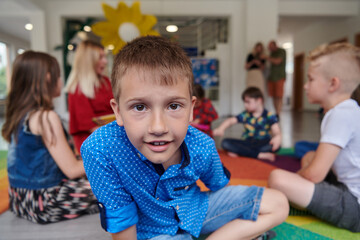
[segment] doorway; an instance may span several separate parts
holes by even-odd
[[[294,58],[294,68],[293,95],[293,109],[296,111],[301,111],[303,108],[303,95],[304,75],[304,57],[305,59],[304,53],[299,53],[301,54],[297,54]]]
[[[360,33],[357,33],[355,36],[355,46],[360,47]]]

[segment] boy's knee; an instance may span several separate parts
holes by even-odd
[[[283,170],[279,169],[274,169],[270,174],[268,180],[268,185],[270,188],[277,189],[281,189],[281,185],[283,182],[287,180],[282,177],[283,175]]]
[[[266,202],[264,202],[264,208],[265,212],[272,213],[274,216],[278,221],[278,223],[280,223],[286,219],[288,215],[289,211],[289,202],[286,196],[281,192],[275,189],[266,189],[264,193],[264,198],[262,199]]]
[[[274,189],[266,189],[267,194],[270,198],[270,200],[272,204],[275,209],[285,209],[289,207],[289,203],[287,197],[281,191]]]

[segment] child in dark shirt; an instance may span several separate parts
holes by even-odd
[[[276,115],[269,112],[264,108],[264,100],[261,91],[255,87],[249,87],[243,92],[242,97],[244,102],[245,110],[237,116],[226,119],[219,127],[214,130],[214,136],[223,136],[226,129],[231,126],[238,123],[243,123],[245,130],[242,136],[242,139],[231,139],[227,138],[222,141],[222,145],[223,149],[229,152],[229,155],[238,155],[248,157],[257,158],[270,161],[275,161],[275,156],[274,152],[280,148],[281,140],[281,132]]]

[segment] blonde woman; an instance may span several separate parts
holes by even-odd
[[[110,80],[103,73],[107,63],[106,55],[101,44],[86,40],[79,45],[75,53],[74,63],[65,88],[68,93],[68,105],[70,117],[69,130],[70,133],[73,137],[76,149],[80,152],[80,148],[83,141],[98,127],[92,120],[95,117],[113,113],[112,109],[110,105],[110,101],[113,97]]]
[[[245,65],[245,69],[249,72],[247,72],[246,86],[249,87],[258,87],[264,95],[265,91],[265,79],[263,73],[263,72],[265,65],[265,61],[264,48],[262,43],[258,41],[255,45],[252,52],[248,55],[247,60]]]

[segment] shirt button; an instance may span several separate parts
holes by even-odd
[[[185,189],[186,190],[190,187],[188,186],[186,186]]]
[[[158,198],[155,199],[158,200],[159,200],[159,196]]]
[[[140,159],[141,158],[140,153],[137,153],[137,155]]]
[[[179,210],[179,206],[177,204],[176,209]]]

